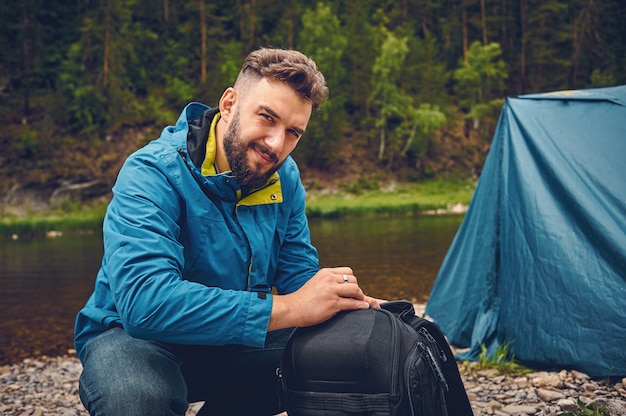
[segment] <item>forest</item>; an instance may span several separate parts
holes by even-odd
[[[397,175],[401,180],[413,181],[445,175],[478,176],[505,97],[528,93],[626,84],[626,3],[621,0],[345,0],[330,1],[294,0],[20,0],[0,3],[0,117],[4,127],[0,133],[0,190],[4,194],[19,187],[88,184],[94,194],[109,189],[126,154],[158,135],[164,126],[174,123],[184,105],[195,100],[214,106],[224,88],[232,84],[247,52],[262,46],[298,49],[313,57],[324,74],[332,95],[313,118],[294,155],[303,171],[337,172],[338,164],[375,175]]]

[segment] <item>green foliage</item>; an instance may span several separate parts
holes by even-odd
[[[299,144],[298,154],[302,155],[307,164],[318,167],[326,167],[338,160],[338,152],[342,143],[342,126],[346,118],[344,110],[346,95],[342,91],[341,84],[346,75],[341,61],[348,42],[347,37],[341,33],[340,21],[333,11],[331,5],[319,1],[314,9],[305,11],[302,16],[302,27],[298,39],[298,47],[314,59],[319,68],[323,73],[330,91],[330,96],[318,111],[309,124],[306,135]]]
[[[15,144],[14,144],[16,152],[18,157],[25,159],[30,158],[37,153],[39,147],[37,137],[37,133],[31,129],[27,128],[22,130],[18,136]]]
[[[364,177],[360,177],[354,181],[344,187],[345,191],[352,194],[359,195],[367,191],[372,191],[380,189],[380,184],[377,180],[373,179],[369,179]]]
[[[582,402],[579,399],[577,403],[579,408],[575,412],[570,412],[560,413],[559,416],[611,416],[610,412],[607,410],[606,406],[600,406],[596,404],[592,404],[587,406]]]
[[[468,108],[472,112],[477,105],[488,103],[495,97],[500,98],[504,87],[504,82],[508,76],[505,64],[501,57],[501,49],[499,44],[493,43],[483,46],[478,42],[473,42],[470,47],[467,61],[461,60],[459,64],[459,68],[455,70],[454,77],[457,83],[455,89],[461,106]],[[473,111],[479,113],[482,111]]]
[[[508,76],[505,64],[501,57],[501,49],[499,43],[493,43],[483,46],[478,42],[473,42],[469,50],[467,60],[461,60],[459,66],[454,72],[454,78],[456,82],[455,89],[459,103],[467,112],[466,117],[473,121],[473,128],[478,130],[481,120],[491,120],[494,125],[504,102],[502,95],[504,88],[504,83]],[[491,130],[483,135],[491,138]]]
[[[373,88],[370,98],[371,105],[378,111],[374,124],[379,132],[379,139],[378,160],[382,160],[385,155],[386,147],[391,147],[398,142],[398,135],[392,136],[394,143],[388,144],[389,134],[402,118],[405,110],[410,104],[411,98],[402,92],[399,86],[399,80],[404,62],[409,51],[406,38],[398,38],[392,33],[382,29],[385,35],[380,54],[375,60],[372,70],[372,82]]]
[[[190,101],[191,101],[194,94],[192,85],[180,78],[176,77],[172,77],[166,81],[166,85],[164,91],[166,99],[170,102],[179,107],[183,106]]]
[[[345,158],[338,149],[357,148],[389,170],[414,170],[406,174],[418,179],[432,174],[427,159],[440,130],[459,137],[457,120],[466,116],[482,137],[489,138],[505,97],[522,93],[626,84],[626,2],[618,0],[529,0],[522,2],[487,2],[484,20],[478,0],[461,2],[366,0],[260,2],[248,0],[189,1],[125,0],[58,2],[31,0],[18,3],[0,1],[0,119],[7,127],[0,136],[12,156],[3,172],[7,178],[19,177],[20,169],[43,168],[57,165],[53,150],[66,145],[54,137],[74,137],[95,149],[99,140],[127,126],[169,123],[188,101],[201,101],[214,106],[224,87],[232,85],[246,52],[261,46],[301,49],[313,56],[326,76],[331,95],[325,106],[312,117],[309,127],[295,154],[303,167],[327,168]],[[87,172],[90,168],[74,166],[76,171]],[[23,122],[30,131],[18,129]]]
[[[406,156],[409,151],[418,159],[423,158],[427,151],[430,139],[435,131],[446,124],[446,116],[437,106],[426,103],[417,103],[413,96],[403,89],[403,78],[402,73],[409,50],[407,38],[399,38],[383,29],[386,34],[386,38],[382,45],[381,53],[374,63],[372,80],[373,90],[370,99],[373,107],[378,113],[373,126],[378,127],[379,142],[378,159],[383,160],[386,152],[389,165],[394,162],[397,158]]]
[[[498,345],[494,353],[490,355],[486,346],[481,345],[481,353],[479,354],[478,369],[496,369],[500,374],[513,375],[524,375],[533,371],[521,365],[515,361],[515,356],[511,348],[511,342],[503,342]]]
[[[528,17],[526,39],[532,39],[533,45],[528,54],[528,65],[532,71],[528,80],[532,89],[537,90],[552,89],[557,84],[567,83],[567,77],[570,69],[573,64],[572,57],[569,52],[573,34],[575,27],[569,23],[569,1],[563,0],[545,0],[531,5],[535,7],[528,7]],[[549,69],[554,76],[550,81],[541,78],[540,74]]]
[[[440,111],[438,106],[434,106],[430,104],[424,103],[417,108],[409,107],[407,111],[409,122],[402,125],[406,131],[401,134],[407,137],[402,153],[405,154],[410,151],[414,153],[419,158],[423,158],[426,154],[432,134],[438,129],[444,126],[446,122],[446,117],[444,113]],[[410,132],[408,129],[410,126]]]
[[[221,57],[219,65],[219,71],[221,75],[226,82],[226,85],[230,86],[234,84],[239,73],[241,65],[243,59],[242,54],[243,47],[241,42],[231,40],[224,45],[221,52]]]
[[[591,75],[591,87],[599,88],[604,87],[615,86],[615,78],[612,73],[608,73],[599,69],[594,69]]]
[[[347,45],[343,59],[346,76],[342,81],[341,89],[348,96],[346,105],[348,114],[351,118],[351,122],[356,129],[367,128],[370,118],[368,103],[372,88],[371,81],[372,67],[380,48],[380,30],[372,18],[373,2],[369,1],[358,2],[353,1],[344,3],[344,12],[339,16],[343,22],[342,31],[347,37],[349,41]]]
[[[447,85],[450,80],[451,73],[447,68],[441,56],[441,49],[437,38],[429,32],[425,34],[423,38],[419,36],[409,36],[408,41],[410,52],[407,57],[406,66],[403,72],[405,74],[404,87],[409,95],[414,97],[415,102],[420,103],[429,103],[442,109],[450,105],[450,99],[447,88]]]
[[[69,126],[72,131],[84,133],[105,129],[115,123],[127,120],[136,120],[137,100],[134,90],[134,79],[130,78],[131,68],[135,68],[136,60],[134,39],[139,27],[133,24],[132,7],[135,1],[127,0],[110,0],[104,8],[90,9],[84,17],[79,40],[70,46],[67,59],[59,76],[61,89],[67,101]],[[141,74],[141,71],[134,71],[133,74]]]

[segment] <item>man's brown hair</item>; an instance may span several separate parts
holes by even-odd
[[[263,78],[284,82],[290,86],[303,98],[311,102],[313,110],[317,109],[328,96],[328,89],[323,75],[318,69],[314,61],[302,53],[294,50],[288,50],[261,48],[250,53],[246,58],[235,84],[236,89],[243,84],[250,78],[258,79]]]

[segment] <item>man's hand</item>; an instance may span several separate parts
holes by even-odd
[[[314,325],[325,321],[333,316],[338,312],[345,310],[366,309],[371,306],[378,308],[381,300],[365,296],[358,284],[351,268],[347,267],[323,268],[317,273],[303,286],[296,292],[286,295],[274,295],[273,304],[268,331],[292,327],[301,327]]]
[[[379,306],[383,303],[388,302],[387,300],[380,299],[367,296],[366,295],[364,300],[371,306],[371,307],[379,309],[381,306]]]

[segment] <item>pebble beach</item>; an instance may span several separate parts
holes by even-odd
[[[626,379],[615,382],[593,380],[584,374],[574,371],[538,372],[519,377],[499,376],[495,370],[465,372],[462,364],[460,364],[465,386],[476,416],[485,415],[507,416],[576,414],[581,404],[590,409],[601,409],[605,413],[578,413],[582,415],[626,415]],[[1,392],[0,415],[9,416],[87,416],[78,396],[78,380],[82,368],[78,359],[73,354],[60,357],[42,357],[26,359],[19,363],[0,367],[0,388]],[[202,404],[196,403],[190,405],[188,416],[194,416]]]
[[[485,415],[507,416],[576,414],[582,404],[589,409],[596,409],[605,413],[579,413],[583,415],[626,415],[626,379],[614,382],[592,379],[582,373],[574,371],[546,372],[537,372],[518,377],[499,375],[496,370],[465,371],[463,364],[459,364],[465,386],[476,416]],[[78,380],[82,367],[78,359],[72,354],[59,357],[42,357],[26,359],[19,363],[0,367],[0,387],[1,393],[0,414],[6,416],[70,416],[87,415],[78,396]],[[187,416],[193,416],[200,409],[201,403],[191,404]]]
[[[460,372],[475,415],[517,416],[534,415],[548,416],[573,415],[626,416],[626,379],[596,380],[580,372],[574,371],[536,372],[520,376],[501,375],[494,369],[479,370],[464,367],[471,364],[459,363]],[[55,357],[43,356],[25,359],[20,362],[0,367],[0,416],[88,416],[78,396],[78,380],[83,366],[71,349],[66,355]],[[186,416],[194,416],[201,407],[203,403],[192,403]],[[415,305],[419,316],[423,310],[423,305]]]

